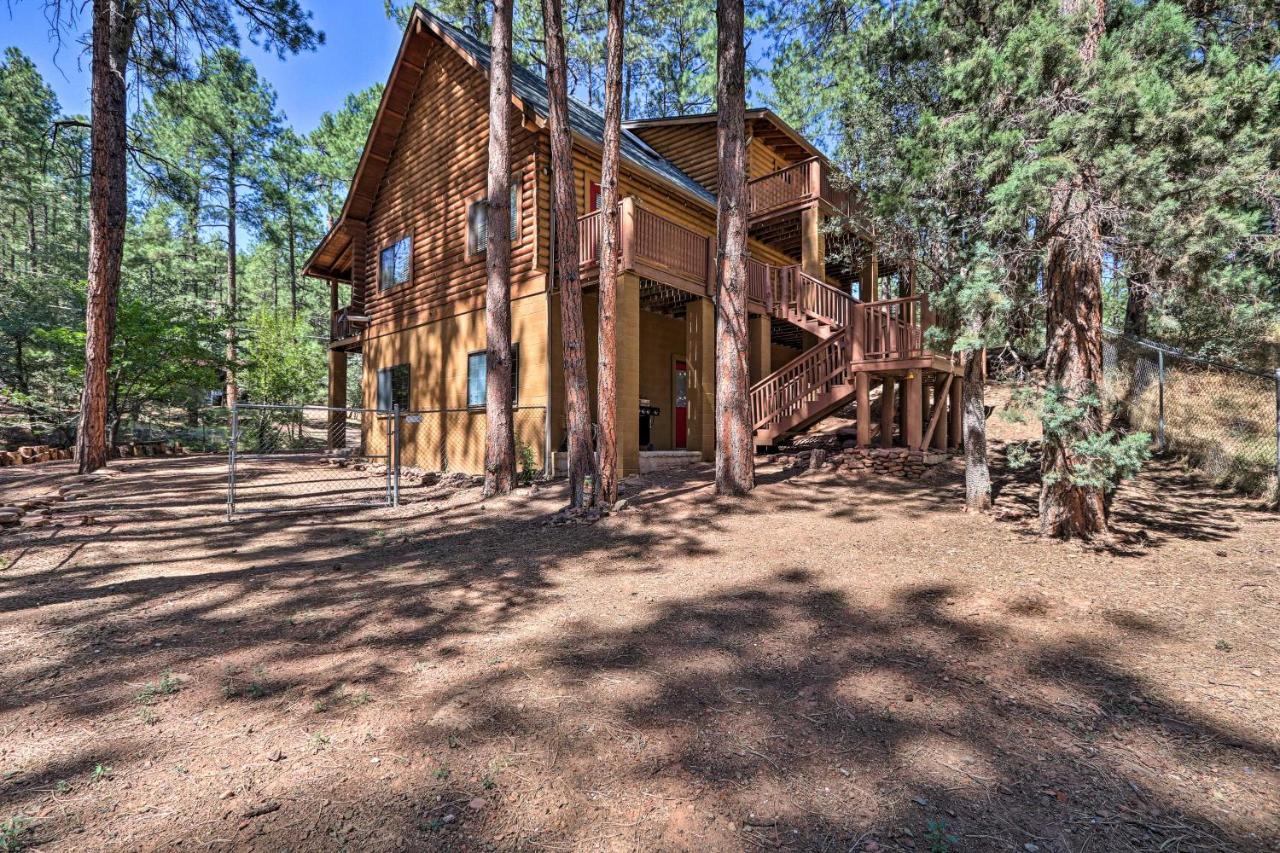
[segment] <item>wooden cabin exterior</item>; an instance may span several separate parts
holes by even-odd
[[[401,464],[431,470],[482,471],[484,445],[483,372],[485,268],[483,230],[487,164],[488,47],[418,7],[409,23],[342,214],[307,262],[305,273],[330,285],[329,401],[343,407],[349,358],[360,355],[363,408],[415,412],[403,422]],[[856,400],[860,440],[950,447],[958,436],[959,378],[952,363],[922,346],[930,315],[922,297],[876,300],[884,276],[867,235],[850,229],[857,262],[842,269],[827,261],[824,218],[856,212],[854,197],[835,186],[827,161],[813,146],[766,109],[748,112],[750,205],[750,361],[757,444],[764,447]],[[628,123],[624,131],[620,183],[622,238],[617,314],[619,458],[624,474],[639,470],[644,451],[681,451],[713,458],[715,186],[715,115]],[[526,69],[515,68],[510,122],[513,169],[512,340],[517,349],[515,433],[546,468],[566,439],[559,300],[553,288],[549,142],[544,81]],[[575,101],[571,107],[590,388],[595,387],[601,116]],[[369,420],[364,437],[369,453],[378,453],[382,434]],[[872,386],[881,389],[880,417],[872,424]]]

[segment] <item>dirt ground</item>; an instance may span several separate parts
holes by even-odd
[[[57,513],[94,523],[0,536],[0,822],[0,837],[50,850],[671,850],[1280,850],[1280,519],[1205,488],[1169,463],[1157,463],[1116,499],[1117,543],[1101,551],[1043,541],[1034,533],[1032,488],[1000,473],[996,515],[961,513],[960,463],[915,483],[762,467],[759,489],[743,500],[713,500],[707,470],[644,479],[624,511],[592,524],[549,525],[565,496],[557,486],[482,504],[474,490],[407,486],[404,507],[225,518],[224,469],[219,457],[122,461]],[[69,463],[0,470],[1,504],[73,481]]]

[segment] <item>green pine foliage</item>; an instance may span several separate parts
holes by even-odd
[[[776,6],[786,34],[772,50],[773,103],[782,115],[829,145],[865,196],[866,211],[887,256],[915,261],[919,281],[947,327],[931,342],[961,351],[1007,344],[1030,366],[1044,349],[1044,282],[1050,190],[1086,169],[1095,177],[1099,197],[1091,199],[1102,219],[1109,321],[1121,325],[1131,288],[1150,295],[1137,305],[1153,336],[1220,357],[1245,357],[1265,347],[1280,314],[1280,7],[1264,0],[1211,2],[1108,0],[1097,61],[1086,66],[1078,53],[1088,14],[1068,18],[1057,0],[901,0],[875,4],[806,1]],[[1083,460],[1069,474],[1076,483],[1110,490],[1145,459],[1147,436],[1079,435],[1083,401],[1068,401],[1052,388],[1041,388],[1036,409],[1046,435],[1068,436]]]

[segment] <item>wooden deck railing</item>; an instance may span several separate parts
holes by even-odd
[[[851,195],[847,191],[834,186],[829,165],[820,158],[814,157],[789,166],[748,182],[748,204],[749,216],[758,217],[790,207],[821,199],[842,213],[851,213],[853,208]]]
[[[924,353],[923,340],[931,319],[926,295],[867,303],[860,312],[862,322],[855,325],[855,334],[861,347],[861,359],[869,361],[903,359],[916,357]]]
[[[332,312],[331,311],[330,324],[331,341],[344,340],[358,336],[368,325],[368,317],[355,314],[351,305]]]
[[[622,269],[635,270],[649,275],[665,273],[695,286],[705,287],[713,276],[714,238],[689,229],[635,203],[634,198],[627,197],[619,203],[620,265]],[[602,211],[594,211],[578,218],[579,252],[580,267],[586,272],[598,268],[603,220]]]
[[[753,428],[758,429],[794,413],[805,403],[831,390],[833,386],[847,383],[850,367],[850,337],[844,334],[837,335],[818,344],[753,386],[750,393]]]

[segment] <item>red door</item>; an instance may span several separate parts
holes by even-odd
[[[687,449],[688,383],[688,371],[687,364],[683,361],[677,361],[675,365],[674,384],[674,426],[675,432],[673,445],[677,449]]]

